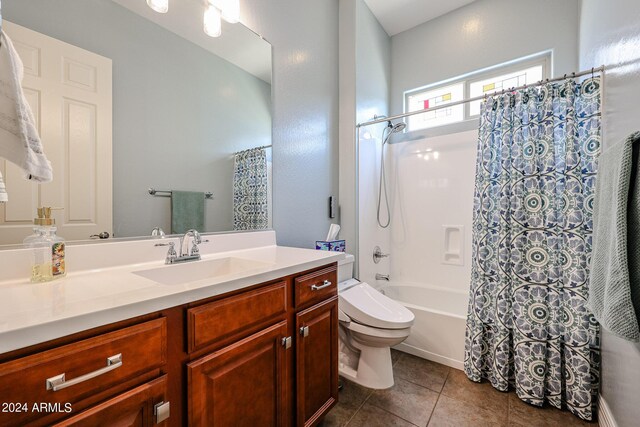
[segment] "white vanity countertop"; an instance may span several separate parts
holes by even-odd
[[[135,271],[157,268],[174,268],[172,265],[164,267],[164,259],[148,262],[88,270],[68,274],[65,278],[45,283],[30,283],[28,279],[0,281],[0,354],[81,331],[225,293],[331,263],[344,257],[343,253],[274,246],[269,246],[206,254],[196,263],[214,259],[233,257],[265,263],[251,270],[233,274],[229,274],[182,284],[164,285],[136,274]]]

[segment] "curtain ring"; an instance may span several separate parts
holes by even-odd
[[[594,67],[592,67],[591,74],[592,75],[592,79],[595,78],[594,73]]]
[[[576,73],[574,72],[572,72],[572,78],[575,79],[576,77]]]

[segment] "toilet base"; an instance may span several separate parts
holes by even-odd
[[[355,383],[371,389],[388,389],[394,385],[393,371],[390,348],[388,347],[377,348],[364,346],[358,343],[352,342],[360,351],[360,355],[356,360],[355,367],[353,363],[344,363],[343,360],[353,360],[353,355],[347,356],[340,354],[339,374],[345,378]],[[345,346],[341,346],[341,353],[351,351]]]

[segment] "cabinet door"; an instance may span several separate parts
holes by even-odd
[[[296,317],[297,343],[296,347],[297,355],[297,426],[315,426],[323,416],[337,403],[338,395],[338,299],[335,297],[299,313]]]
[[[79,427],[83,426],[92,427],[98,426],[127,427],[131,426],[148,427],[157,425],[162,426],[168,425],[168,420],[158,423],[154,411],[156,405],[166,402],[167,388],[167,377],[166,375],[122,394],[97,405],[53,426],[55,427],[70,426]]]
[[[286,371],[286,344],[287,322],[283,321],[249,337],[188,364],[188,386],[189,426],[228,427],[284,426],[286,420],[285,410],[287,393],[285,389]]]

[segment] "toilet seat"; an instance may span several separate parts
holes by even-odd
[[[406,329],[411,327],[414,321],[414,314],[401,304],[387,297],[373,288],[365,282],[363,282],[339,293],[339,305],[341,310],[354,321],[363,326],[368,327],[393,330],[396,329]]]
[[[398,329],[383,329],[369,326],[365,325],[353,321],[348,324],[347,328],[351,331],[359,333],[370,337],[381,338],[405,338],[409,335],[410,327],[406,328]]]

